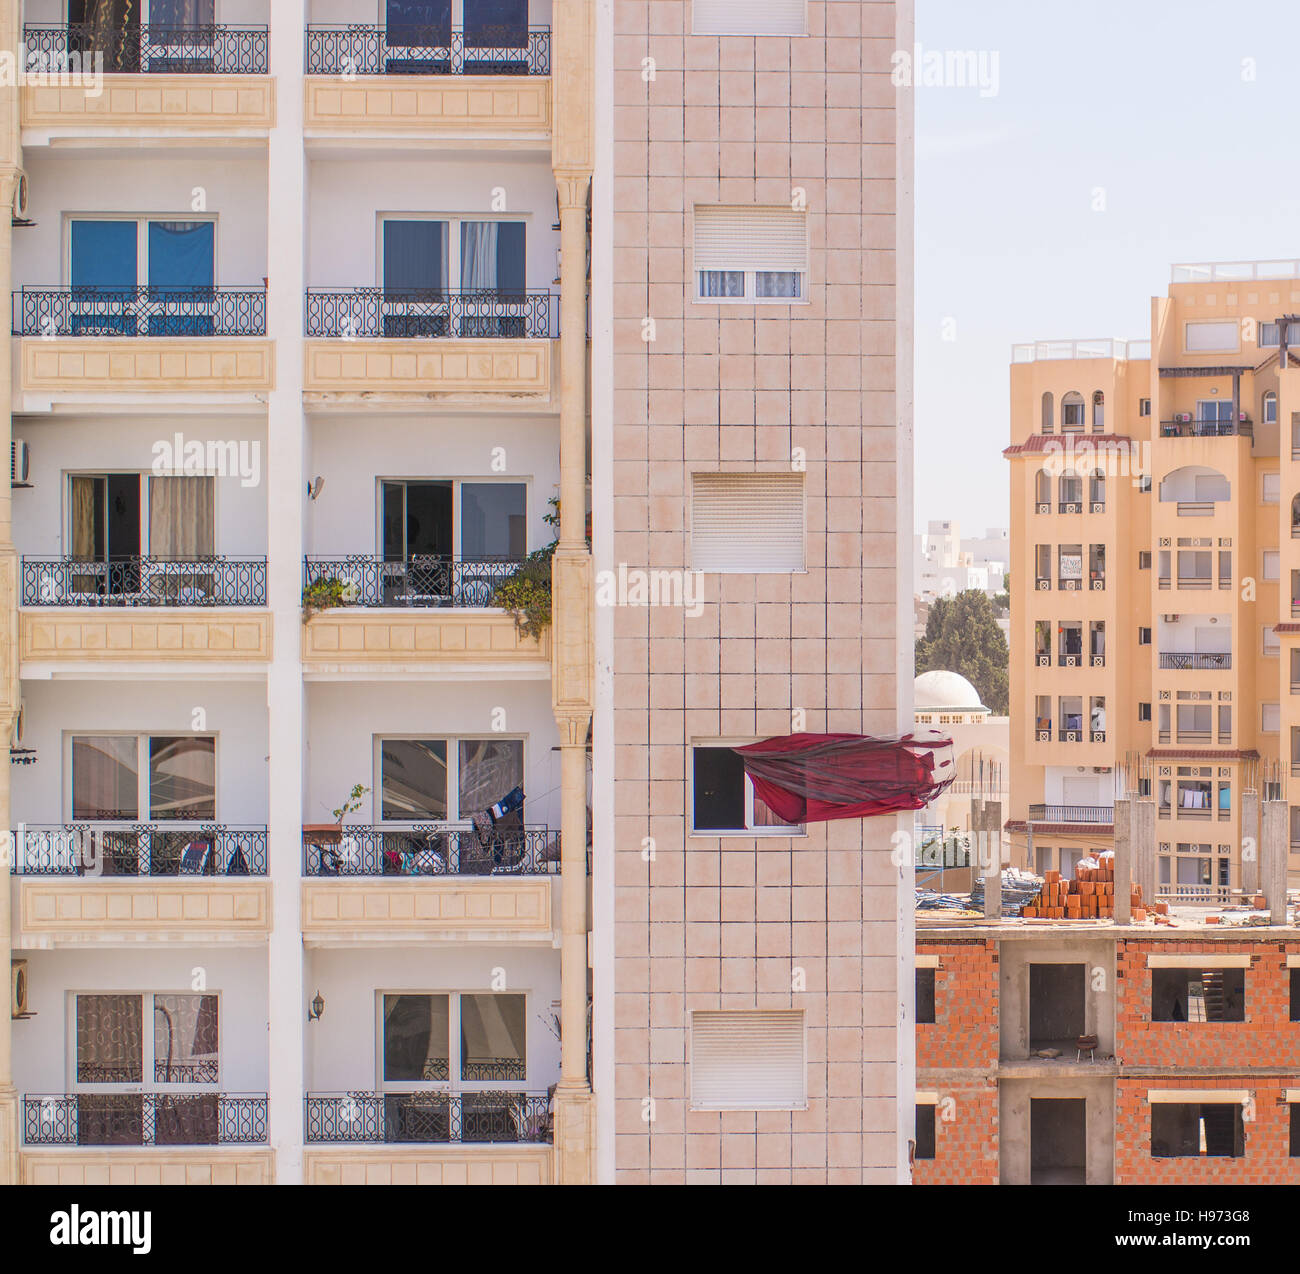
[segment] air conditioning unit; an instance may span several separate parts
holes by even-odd
[[[17,176],[13,200],[12,217],[20,221],[27,220],[29,211],[28,200],[28,182],[27,175],[20,171]]]
[[[25,716],[25,706],[20,699],[18,710],[15,716],[10,745],[12,750],[19,750],[23,747]]]
[[[23,440],[11,440],[11,487],[28,487],[32,485],[29,481],[30,456],[28,443]]]
[[[32,1016],[28,1003],[27,961],[23,959],[13,959],[11,963],[11,1019],[19,1019]]]
[[[1180,618],[1178,614],[1163,614],[1161,617],[1164,622],[1171,623],[1178,623]]]
[[[1192,418],[1190,413],[1178,413],[1174,416],[1176,421],[1182,423],[1190,423]]]

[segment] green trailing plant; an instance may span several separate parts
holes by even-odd
[[[532,553],[494,590],[493,601],[512,615],[518,631],[524,636],[539,638],[552,622],[552,560],[557,549],[560,520],[560,503],[558,497],[551,497],[549,503],[551,510],[543,519],[557,535],[550,544]]]
[[[347,815],[361,809],[364,797],[372,790],[361,783],[356,783],[343,803],[332,811],[335,822],[340,824]]]
[[[329,577],[315,580],[304,588],[302,597],[303,619],[304,624],[317,612],[325,609],[353,604],[357,599],[358,591],[355,582],[345,582],[334,575]]]

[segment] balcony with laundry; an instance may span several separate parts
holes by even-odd
[[[164,424],[141,418],[105,434],[98,419],[68,414],[48,420],[20,416],[14,423],[13,537],[19,556],[19,638],[22,675],[103,675],[106,668],[186,675],[262,675],[271,653],[271,620],[267,605],[266,517],[264,427],[245,418],[211,419],[178,416]]]
[[[52,403],[113,400],[132,394],[149,403],[255,404],[274,385],[273,346],[266,338],[266,166],[238,157],[203,162],[203,185],[179,195],[172,160],[140,157],[128,169],[101,154],[73,165],[47,155],[29,163],[30,223],[17,231],[11,316],[18,352],[18,410],[49,411]]]
[[[380,0],[379,5],[351,0],[310,0],[305,52],[306,97],[304,122],[309,146],[341,145],[359,136],[377,141],[409,139],[463,146],[467,141],[544,152],[551,143],[551,8],[549,0]]]
[[[1228,673],[1233,668],[1233,627],[1231,614],[1170,614],[1158,615],[1156,633],[1157,668],[1162,672]],[[1181,689],[1186,690],[1194,679],[1173,678]]]
[[[21,91],[22,146],[26,149],[123,134],[145,145],[177,138],[262,145],[275,117],[275,80],[270,74],[268,5],[252,0],[156,0],[40,0],[25,0],[21,33],[27,79]]]
[[[319,158],[311,164],[311,217],[305,323],[305,392],[309,408],[319,411],[346,409],[363,403],[388,410],[441,410],[478,404],[512,412],[555,411],[558,396],[559,242],[554,181],[547,166],[526,161],[468,156],[452,170],[426,162],[372,160],[362,163]]]
[[[557,735],[546,685],[520,686],[502,708],[490,684],[375,684],[360,719],[346,684],[329,683],[310,686],[311,761],[303,823],[302,928],[308,946],[384,947],[396,943],[549,946],[558,929],[560,854]]]
[[[192,682],[188,692],[203,708],[185,713],[185,729],[175,726],[174,692],[164,681],[107,683],[88,701],[82,682],[24,682],[24,700],[11,752],[16,765],[12,786],[12,898],[15,947],[64,948],[136,943],[262,942],[269,928],[265,691],[257,683]]]

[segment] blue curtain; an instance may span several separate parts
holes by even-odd
[[[386,0],[386,41],[390,46],[410,47],[449,46],[451,27],[451,0]]]
[[[149,7],[149,24],[154,27],[168,29],[181,29],[211,26],[215,21],[215,0],[151,0]]]
[[[148,226],[149,280],[151,287],[169,289],[194,288],[212,289],[214,282],[214,222],[152,221]]]
[[[528,0],[464,0],[464,28],[465,42],[468,47],[523,47],[527,45],[528,20]]]
[[[134,290],[137,285],[137,224],[133,221],[93,221],[74,221],[71,226],[71,283],[73,287],[120,288]]]
[[[384,285],[386,290],[417,290],[440,294],[445,290],[447,274],[447,223],[440,221],[409,221],[387,220],[383,224],[383,251]]]

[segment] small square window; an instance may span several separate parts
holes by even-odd
[[[916,968],[916,1024],[934,1024],[936,1020],[935,1013],[935,1004],[936,970],[932,968]]]
[[[1150,722],[1152,718],[1151,704],[1148,702],[1140,702],[1138,705],[1138,718],[1139,722]]]
[[[752,782],[745,772],[743,759],[733,746],[697,746],[692,749],[692,831],[697,834],[722,835],[789,834],[801,832],[801,828],[783,823],[756,793]]]
[[[1151,400],[1147,397],[1139,398],[1139,417],[1149,417],[1151,413]]]
[[[933,1160],[936,1156],[935,1116],[936,1108],[934,1104],[916,1104],[915,1109],[915,1145],[914,1158],[918,1160]]]
[[[1145,646],[1151,645],[1151,629],[1148,627],[1139,627],[1138,632],[1138,644]]]
[[[1149,570],[1152,566],[1152,554],[1150,550],[1139,551],[1138,558],[1138,568]]]

